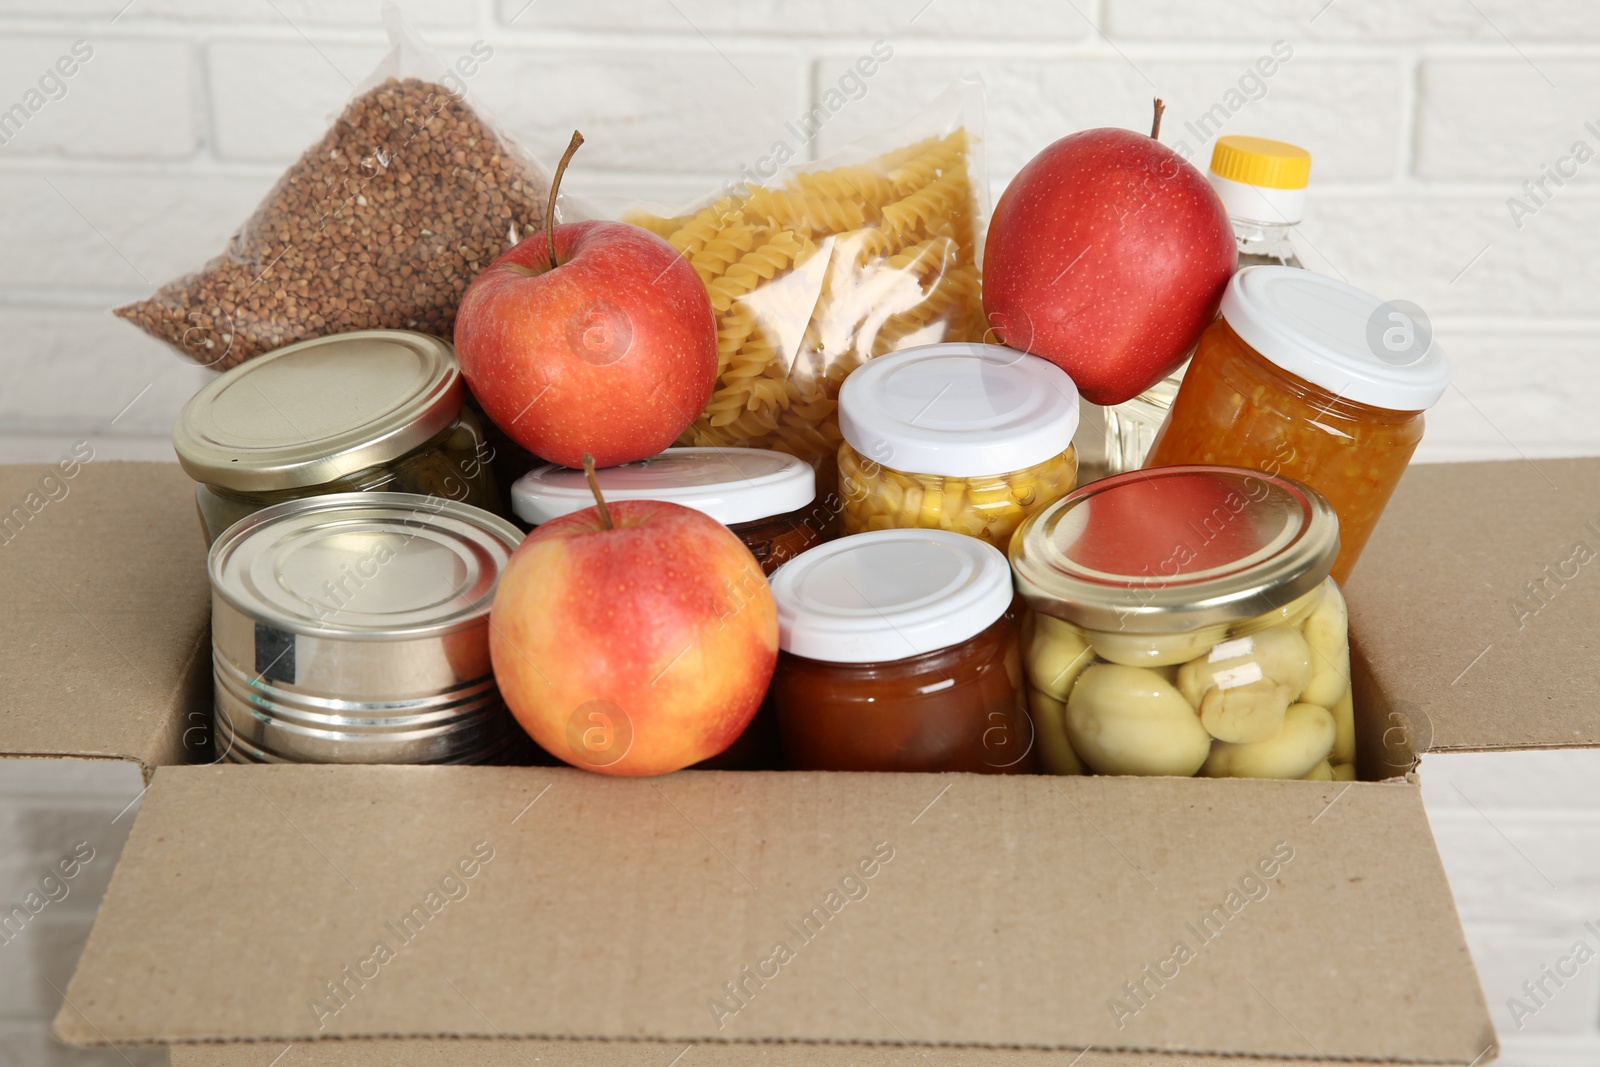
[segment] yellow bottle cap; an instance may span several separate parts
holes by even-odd
[[[1209,169],[1213,174],[1240,183],[1266,188],[1290,190],[1307,188],[1311,167],[1311,155],[1306,149],[1280,141],[1249,136],[1229,135],[1216,139]]]

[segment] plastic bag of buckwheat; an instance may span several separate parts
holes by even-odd
[[[221,370],[298,340],[362,329],[409,329],[450,339],[459,298],[474,275],[524,236],[543,227],[549,192],[548,171],[466,101],[466,77],[494,54],[483,41],[449,65],[426,47],[389,3],[382,12],[393,48],[322,137],[291,166],[219,255],[198,271],[169,282],[145,299],[114,310],[201,364]]]

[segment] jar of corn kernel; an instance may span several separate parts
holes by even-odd
[[[843,530],[848,534],[895,528],[942,529],[981,538],[1004,550],[1014,530],[1030,515],[1076,488],[1077,456],[1071,442],[1078,424],[1079,398],[1075,385],[1064,371],[1044,359],[1001,346],[956,342],[907,349],[869,361],[845,380],[838,402],[843,442],[838,453]]]

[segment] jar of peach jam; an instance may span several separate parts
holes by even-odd
[[[1217,464],[1252,468],[1302,481],[1324,495],[1338,515],[1342,547],[1330,574],[1341,583],[1349,575],[1423,435],[1424,411],[1437,401],[1449,384],[1449,364],[1425,325],[1405,310],[1332,278],[1288,267],[1256,266],[1239,270],[1226,289],[1219,318],[1203,335],[1174,403],[1144,466]]]
[[[810,550],[781,567],[771,580],[780,626],[778,665],[769,692],[787,766],[815,770],[1008,773],[1036,770],[1032,722],[1027,708],[1010,571],[1004,554],[982,540],[946,530],[890,529],[845,537]]]

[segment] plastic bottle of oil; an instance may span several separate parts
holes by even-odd
[[[1284,142],[1248,136],[1223,136],[1216,141],[1207,177],[1227,210],[1236,237],[1240,267],[1263,264],[1303,267],[1291,243],[1291,231],[1301,219],[1311,167],[1309,151]],[[1077,444],[1081,466],[1080,482],[1140,468],[1172,403],[1188,363],[1131,400],[1107,409],[1086,404]]]

